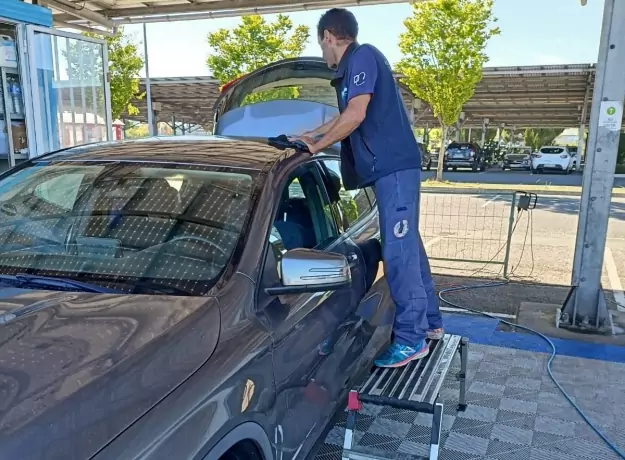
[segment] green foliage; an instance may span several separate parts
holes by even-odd
[[[125,131],[125,138],[128,139],[144,138],[149,136],[148,125],[144,124],[140,124],[127,128]]]
[[[280,60],[300,56],[310,36],[308,27],[302,25],[295,27],[289,16],[279,15],[274,23],[267,22],[263,17],[256,15],[242,16],[240,25],[232,29],[220,29],[208,35],[208,43],[213,50],[207,60],[207,64],[215,78],[222,84],[227,83],[270,63]],[[276,99],[290,99],[299,97],[299,93],[296,87],[282,87],[268,90],[248,95],[244,103],[251,103]]]
[[[532,151],[536,151],[542,146],[548,145],[552,144],[555,139],[562,131],[561,129],[526,129],[523,135],[523,140],[526,146],[532,147]]]
[[[342,199],[339,203],[343,214],[350,223],[358,220],[359,214],[358,210],[357,205],[354,199],[350,195],[349,199]]]
[[[489,164],[493,164],[501,160],[503,156],[503,152],[500,146],[496,140],[490,140],[485,142],[483,149],[483,154],[485,159]]]
[[[413,15],[404,21],[406,31],[401,34],[399,45],[403,56],[398,65],[398,70],[405,75],[404,82],[418,97],[428,103],[442,126],[450,126],[458,120],[462,107],[472,96],[476,86],[482,77],[482,69],[488,59],[484,51],[489,38],[500,33],[499,29],[491,26],[496,20],[492,13],[493,0],[434,0],[425,2],[417,2],[412,5]]]
[[[140,92],[139,83],[139,73],[144,65],[144,61],[139,51],[138,46],[128,35],[124,35],[123,28],[119,28],[117,34],[113,37],[105,37],[92,33],[86,33],[82,35],[93,38],[104,38],[107,42],[109,79],[111,99],[111,110],[113,119],[119,118],[122,114],[137,115],[140,111],[130,103],[135,98],[140,99],[145,95]],[[101,76],[103,71],[102,56],[97,45],[89,42],[81,42],[70,40],[68,48],[63,51],[68,63],[68,74],[72,80],[87,88],[91,87],[93,81],[101,82]],[[96,87],[96,99],[98,107],[104,107],[104,94],[101,87]],[[93,105],[93,93],[88,90],[86,94],[86,100],[88,107]]]

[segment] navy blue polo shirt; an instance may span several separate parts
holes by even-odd
[[[380,178],[401,170],[410,169],[421,169],[421,155],[397,85],[390,65],[382,53],[371,45],[359,45],[354,43],[349,46],[341,60],[332,81],[337,93],[339,112],[343,112],[352,98],[365,94],[371,95],[365,119],[357,129],[341,143],[342,171],[344,186],[349,190],[370,185]]]

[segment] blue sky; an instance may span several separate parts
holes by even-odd
[[[579,0],[496,0],[494,8],[501,34],[491,40],[488,46],[489,66],[502,66],[594,63],[597,59],[604,0],[589,0],[586,6],[582,7]],[[148,42],[150,73],[151,77],[209,76],[210,71],[206,65],[206,59],[210,52],[206,38],[208,33],[217,29],[234,27],[239,21],[239,17],[208,20],[168,23],[148,24]],[[411,14],[412,8],[407,4],[394,4],[350,8],[357,17],[360,27],[359,42],[373,44],[385,53],[391,64],[399,60],[398,38],[403,29],[403,20]],[[312,36],[304,55],[320,55],[319,47],[313,37],[317,21],[322,11],[295,12],[289,15],[295,24],[304,24],[310,27]],[[127,25],[126,31],[136,36],[137,41],[142,41],[142,27],[138,25]],[[269,20],[275,15],[268,15]]]

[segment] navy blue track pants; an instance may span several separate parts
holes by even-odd
[[[396,312],[393,330],[396,342],[403,345],[415,346],[426,337],[427,330],[441,328],[442,320],[427,255],[419,231],[420,169],[408,169],[391,174],[376,181],[374,186],[379,212],[384,269],[391,296],[396,306]]]

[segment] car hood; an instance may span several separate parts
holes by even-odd
[[[217,302],[213,297],[187,297],[103,294],[39,291],[6,288],[0,290],[0,450],[2,459],[88,459],[193,373],[210,357],[218,341],[220,329],[220,317]]]

